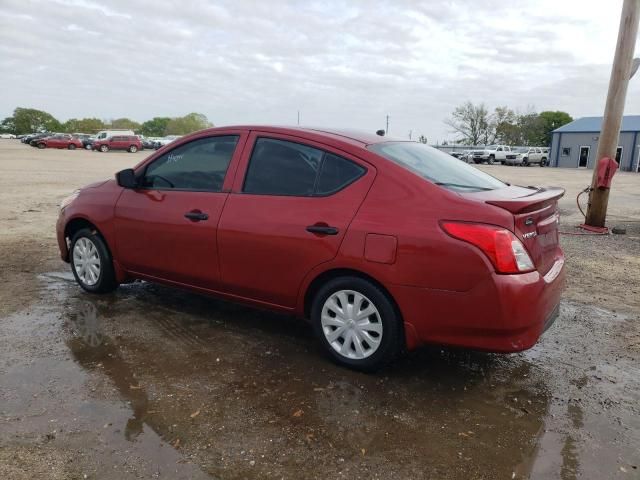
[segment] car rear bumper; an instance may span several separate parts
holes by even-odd
[[[559,256],[548,274],[543,276],[536,272],[517,275],[502,275],[493,273],[473,289],[466,292],[456,292],[395,285],[389,288],[403,314],[408,349],[423,344],[442,344],[495,352],[518,352],[532,347],[555,320],[558,315],[560,299],[565,283],[564,256]]]

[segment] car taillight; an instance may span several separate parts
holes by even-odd
[[[467,242],[479,248],[491,261],[498,273],[522,273],[534,270],[534,265],[524,246],[511,231],[493,225],[457,222],[442,222],[441,226],[445,232],[453,237]]]

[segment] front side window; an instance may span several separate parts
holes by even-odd
[[[416,142],[386,142],[369,145],[367,148],[408,170],[440,186],[459,192],[468,192],[499,189],[507,186],[505,183],[463,162],[458,161],[449,155],[429,146]]]
[[[238,136],[218,136],[201,138],[179,146],[161,156],[148,166],[142,179],[142,188],[168,189],[217,192],[221,191],[226,172],[238,141]]]
[[[244,193],[267,195],[298,196],[317,196],[328,195],[342,189],[366,173],[364,168],[346,159],[313,147],[289,141],[265,138],[260,138],[256,140],[247,171],[243,189]]]

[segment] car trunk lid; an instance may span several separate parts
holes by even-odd
[[[559,237],[558,226],[559,222],[558,201],[565,193],[564,189],[555,187],[546,188],[510,186],[506,188],[471,194],[477,199],[508,211],[513,215],[514,223],[514,233],[527,249],[531,258],[539,272],[544,275],[550,270],[556,259],[559,243]]]

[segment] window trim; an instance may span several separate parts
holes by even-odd
[[[135,177],[138,182],[145,178],[148,168],[161,158],[179,148],[199,140],[223,137],[237,137],[236,147],[232,154],[223,178],[220,190],[216,191],[202,189],[184,188],[169,188],[137,186],[135,190],[154,191],[192,192],[217,194],[220,193],[230,193],[224,189],[224,184],[235,156],[238,154],[238,147],[244,148],[244,145],[239,145],[243,134],[239,133],[223,133],[212,135],[199,136],[195,138],[182,142],[170,149],[165,151],[151,159],[143,165],[139,173],[137,171]]]
[[[322,198],[334,195],[352,185],[367,174],[368,168],[364,165],[347,158],[343,155],[330,151],[324,148],[288,138],[280,138],[275,136],[261,135],[256,135],[248,157],[240,189],[239,194],[248,195],[279,197],[310,198]],[[246,192],[245,187],[252,160],[253,155],[257,144],[260,139],[273,140],[297,144],[306,147],[315,149],[321,151],[322,155],[319,168],[314,181],[313,193],[309,195],[274,193],[260,193]],[[352,163],[360,167],[362,171],[358,176],[338,189],[322,194],[315,193],[327,153]]]

